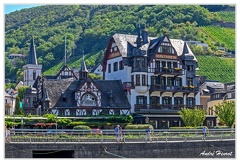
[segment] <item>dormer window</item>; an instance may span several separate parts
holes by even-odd
[[[95,97],[91,94],[88,93],[88,94],[83,95],[82,100],[82,106],[96,106],[96,101]]]

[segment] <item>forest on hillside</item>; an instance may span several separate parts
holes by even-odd
[[[207,5],[131,5],[46,5],[18,11],[5,15],[5,72],[6,78],[12,78],[16,76],[21,76],[22,70],[22,66],[26,62],[23,60],[19,60],[15,68],[11,66],[6,56],[13,53],[17,54],[19,53],[28,55],[31,37],[34,37],[36,50],[38,59],[38,63],[43,65],[43,71],[46,71],[63,60],[64,56],[64,36],[66,36],[67,44],[67,57],[70,58],[82,55],[83,50],[89,56],[99,54],[103,55],[103,52],[111,36],[116,33],[131,34],[137,34],[137,24],[148,31],[149,36],[156,37],[161,36],[163,32],[167,32],[170,38],[181,39],[185,36],[185,40],[198,40],[204,42],[210,40],[197,27],[210,25],[214,22],[220,21],[219,15],[208,10],[220,11],[230,6],[226,6],[219,5],[215,7]],[[90,64],[101,63],[101,56],[95,57],[96,61]],[[215,44],[209,41],[210,50],[216,49]]]

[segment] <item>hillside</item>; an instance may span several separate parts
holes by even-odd
[[[67,39],[67,57],[70,65],[79,68],[82,52],[84,49],[88,66],[97,64],[101,62],[101,56],[99,52],[104,50],[110,37],[115,33],[132,34],[137,34],[136,26],[139,22],[142,28],[146,29],[150,36],[160,36],[166,30],[170,38],[182,39],[184,35],[186,40],[199,40],[203,42],[209,43],[210,48],[217,49],[209,38],[209,34],[202,32],[198,27],[208,26],[223,19],[223,15],[214,13],[227,8],[229,6],[216,7],[215,11],[212,6],[186,5],[147,5],[143,6],[135,5],[52,5],[47,5],[13,12],[5,16],[5,55],[13,53],[19,53],[28,54],[30,41],[31,37],[34,36],[38,61],[38,63],[43,65],[43,71],[47,74],[51,74],[57,71],[61,64],[61,62],[64,57],[64,35]],[[21,69],[25,62],[19,61],[16,69],[10,66],[12,65],[6,64],[6,78],[14,78],[16,73],[21,74]],[[214,12],[208,10],[209,6]],[[7,58],[5,63],[8,63]]]

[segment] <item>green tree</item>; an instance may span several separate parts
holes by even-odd
[[[178,112],[185,125],[185,126],[192,127],[200,126],[204,121],[205,119],[206,111],[202,109],[198,109],[196,108],[192,109],[184,108],[182,110]]]
[[[215,108],[217,109],[209,108],[215,112],[220,122],[228,126],[233,127],[233,126],[235,123],[235,101],[225,101],[222,103],[217,104],[219,105],[215,105]]]
[[[42,116],[47,118],[47,122],[49,123],[53,123],[56,122],[56,115],[54,114],[45,114]]]
[[[20,102],[24,97],[24,94],[26,90],[28,87],[29,86],[20,86],[18,89],[18,97],[20,98]]]
[[[59,119],[57,123],[59,124],[57,125],[63,126],[61,127],[67,126],[73,121],[70,119],[64,118],[60,118],[62,119]]]
[[[23,113],[21,108],[20,110],[20,99],[17,95],[16,99],[15,108],[15,114],[18,115],[22,115]]]

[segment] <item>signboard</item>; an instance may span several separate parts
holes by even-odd
[[[160,59],[166,59],[177,60],[178,58],[178,57],[174,55],[164,54],[157,54],[156,53],[155,58]]]

